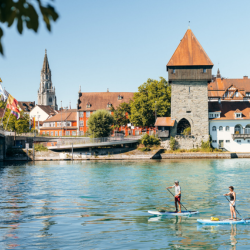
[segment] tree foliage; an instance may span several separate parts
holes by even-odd
[[[111,127],[114,123],[114,119],[112,115],[106,110],[97,110],[96,112],[92,113],[87,122],[88,124],[88,131],[93,138],[104,137],[108,137],[110,134],[112,130],[112,127]]]
[[[51,31],[51,22],[57,20],[59,16],[58,15],[51,3],[54,0],[49,0],[43,2],[43,0],[32,0],[34,1],[26,0],[0,0],[0,23],[6,23],[8,27],[12,26],[16,19],[17,29],[20,34],[22,34],[24,27],[22,26],[26,25],[26,28],[32,30],[37,33],[39,24],[39,16],[42,16],[48,30]],[[3,34],[3,30],[0,26],[0,53],[3,54],[2,40]]]
[[[146,147],[155,146],[159,146],[160,144],[160,139],[155,137],[156,136],[151,135],[150,137],[148,134],[146,134],[140,139],[140,143],[144,145]]]
[[[18,120],[15,115],[9,113],[11,112],[8,108],[5,113],[5,115],[3,119],[3,128],[10,131],[17,132],[18,134],[25,133],[29,132],[29,115],[25,114],[23,113],[25,112],[21,111],[20,117]]]
[[[130,121],[129,117],[131,112],[130,104],[125,102],[123,102],[115,109],[113,106],[111,109],[112,113],[113,111],[114,123],[114,127],[117,128],[118,128],[124,125],[126,125],[131,122]]]
[[[136,126],[154,126],[155,120],[155,108],[156,110],[157,116],[162,117],[166,116],[170,116],[171,98],[171,88],[167,81],[161,76],[159,81],[151,79],[149,79],[138,88],[138,92],[135,93],[133,100],[131,103],[131,112],[130,119],[132,123]]]

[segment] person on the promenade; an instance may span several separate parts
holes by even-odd
[[[231,218],[229,219],[234,220],[234,219],[236,220],[237,218],[235,209],[236,205],[236,194],[234,190],[234,188],[235,187],[231,186],[229,188],[229,193],[223,195],[225,196],[229,196],[230,203],[229,206],[230,206]]]
[[[181,206],[180,202],[181,198],[181,188],[179,184],[179,181],[176,180],[174,183],[176,184],[172,186],[165,188],[168,189],[175,188],[175,203],[176,211],[174,212],[178,213],[176,212],[181,213]],[[179,212],[178,211],[177,202],[179,206]]]

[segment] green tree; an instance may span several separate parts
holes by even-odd
[[[17,29],[20,34],[22,34],[24,28],[23,27],[25,24],[27,29],[30,29],[37,33],[39,24],[39,16],[43,16],[43,20],[46,25],[48,31],[51,31],[51,22],[53,21],[55,22],[59,17],[53,6],[50,3],[54,0],[49,0],[43,2],[43,0],[32,0],[34,1],[26,0],[0,0],[0,22],[4,24],[5,22],[7,25],[7,27],[11,27],[16,19]],[[0,53],[3,55],[2,39],[3,35],[3,30],[0,26]]]
[[[155,122],[155,108],[156,110],[157,116],[162,117],[166,116],[170,116],[171,98],[171,88],[167,81],[161,76],[159,81],[151,79],[148,79],[146,83],[143,83],[140,87],[139,85],[138,91],[134,95],[133,101],[131,103],[131,112],[130,119],[132,123],[136,126],[153,126]]]
[[[114,127],[117,128],[118,128],[124,125],[126,125],[131,122],[130,121],[129,117],[131,112],[130,104],[125,102],[123,102],[115,109],[113,106],[111,109],[112,113],[113,111],[114,123]]]
[[[9,113],[11,112],[8,108],[3,119],[3,128],[10,131],[17,132],[18,134],[25,133],[29,132],[29,115],[25,114],[23,113],[25,112],[21,111],[19,120],[17,119],[15,115]],[[6,126],[7,124],[7,128]]]
[[[96,112],[92,113],[87,122],[88,124],[88,131],[93,138],[104,137],[108,137],[112,131],[112,126],[114,123],[114,119],[112,115],[106,110],[97,110]]]

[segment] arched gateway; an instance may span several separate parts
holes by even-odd
[[[188,120],[184,118],[183,118],[178,122],[177,127],[177,134],[179,135],[183,133],[185,129],[189,127],[191,128],[191,126]]]

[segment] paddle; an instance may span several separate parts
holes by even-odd
[[[167,190],[173,195],[171,196],[175,197],[172,192],[168,189]],[[187,211],[186,207],[180,202],[181,206],[183,206],[186,210]]]
[[[235,210],[243,221],[246,223],[246,220],[242,218],[242,217],[236,208],[234,207]],[[228,200],[228,202],[231,204],[230,200],[227,198],[227,196],[224,197]]]

